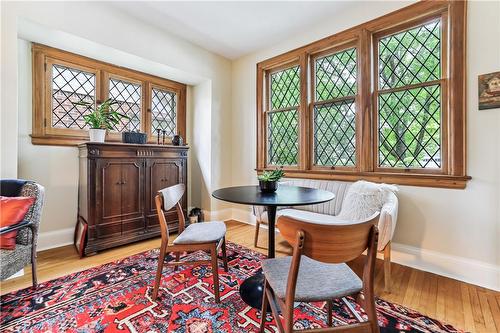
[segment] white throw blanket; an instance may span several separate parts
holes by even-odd
[[[349,187],[348,191],[342,205],[341,211],[337,217],[340,219],[348,221],[359,221],[368,218],[376,212],[380,211],[387,197],[390,193],[394,193],[398,191],[398,189],[395,185],[380,184],[364,181],[358,181]]]

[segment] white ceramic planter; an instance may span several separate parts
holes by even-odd
[[[104,129],[89,129],[89,141],[94,142],[104,142],[105,140],[106,130]]]

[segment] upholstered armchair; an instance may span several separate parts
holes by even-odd
[[[0,180],[1,195],[12,197],[20,196],[25,197],[34,197],[36,201],[31,205],[22,222],[11,226],[0,229],[0,235],[14,231],[18,231],[16,238],[16,247],[12,250],[0,249],[0,280],[4,280],[9,277],[25,268],[30,262],[32,267],[32,282],[34,287],[37,286],[36,263],[36,249],[38,237],[38,233],[44,199],[44,187],[32,181],[10,180]]]

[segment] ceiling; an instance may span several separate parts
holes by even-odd
[[[138,19],[183,38],[208,50],[230,59],[234,59],[257,50],[273,45],[305,28],[313,26],[318,22],[326,20],[353,3],[348,1],[315,2],[309,1],[285,2],[274,1],[270,2],[260,2],[256,1],[248,2],[195,2],[191,1],[181,2],[152,1],[140,2],[119,1],[108,3],[114,8],[122,11]]]

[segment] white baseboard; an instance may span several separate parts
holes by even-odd
[[[212,211],[204,210],[203,213],[205,221],[217,221],[215,220],[223,221],[232,219],[232,208],[221,209],[223,210]]]
[[[52,231],[44,232],[40,232],[38,239],[37,252],[50,249],[64,246],[69,245],[74,243],[74,228],[68,228],[64,229]]]
[[[392,243],[392,261],[400,264],[440,275],[498,291],[500,291],[500,267],[487,263],[471,259],[450,255],[435,251],[415,247],[403,244]]]
[[[500,291],[500,267],[487,263],[462,257],[454,256],[435,251],[420,248],[403,244],[392,243],[392,261],[396,263],[439,275],[451,278],[483,287],[494,290]],[[249,211],[233,208],[233,219],[248,224],[255,225],[255,218]],[[261,227],[267,227],[265,224]]]

